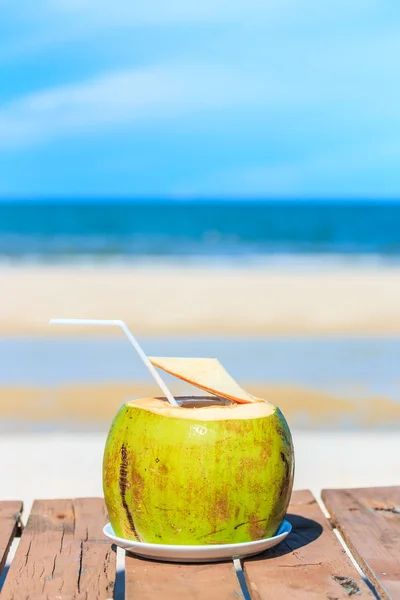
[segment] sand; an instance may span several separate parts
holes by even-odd
[[[138,266],[110,265],[84,266],[38,265],[1,266],[0,272],[1,307],[0,314],[0,334],[79,334],[78,328],[49,327],[48,322],[50,317],[120,318],[126,321],[137,334],[159,335],[206,334],[241,335],[290,334],[309,335],[377,334],[400,335],[400,266],[365,266],[352,263],[348,266],[330,266],[325,269],[312,269],[294,265],[278,269],[268,265],[208,266],[181,264],[151,263]],[[85,331],[85,335],[95,335],[95,330]]]
[[[155,385],[137,382],[116,384],[74,384],[49,387],[0,387],[0,417],[3,431],[15,430],[20,431],[28,424],[30,428],[38,428],[53,427],[69,429],[77,426],[81,429],[102,431],[107,429],[120,406],[129,399],[158,395],[159,391]],[[254,384],[245,381],[243,387],[251,393],[276,405],[282,410],[291,427],[301,426],[313,429],[323,428],[338,429],[342,427],[371,428],[400,428],[400,404],[383,397],[349,400],[301,387],[282,385]],[[201,391],[180,382],[173,382],[170,388],[175,395],[195,394],[202,395]]]

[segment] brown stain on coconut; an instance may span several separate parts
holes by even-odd
[[[128,477],[128,473],[129,467],[127,451],[124,443],[120,448],[121,460],[119,472],[119,488],[121,497],[122,505],[125,511],[128,520],[129,526],[134,535],[136,539],[140,539],[138,535],[130,509],[126,500],[126,493],[129,486]]]
[[[266,523],[267,519],[257,520],[253,518],[250,523],[249,531],[251,536],[251,539],[255,541],[256,540],[262,539],[265,537],[266,531]]]

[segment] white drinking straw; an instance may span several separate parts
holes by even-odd
[[[119,326],[124,332],[133,346],[148,369],[164,393],[171,405],[175,406],[179,406],[173,395],[171,393],[161,377],[156,370],[127,326],[124,321],[120,320],[81,319],[51,319],[49,324],[74,325],[105,326]]]

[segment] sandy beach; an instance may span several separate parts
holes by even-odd
[[[99,264],[90,266],[42,265],[1,266],[0,271],[1,305],[0,318],[0,334],[76,335],[80,330],[48,326],[49,317],[119,318],[126,321],[137,334],[158,335],[166,334],[181,335],[202,334],[245,335],[281,334],[286,335],[338,335],[349,334],[400,335],[400,267],[364,265],[352,262],[348,265],[329,264],[312,269],[302,263],[279,268],[269,265],[240,264],[235,266],[158,263],[149,263],[136,266]],[[85,335],[96,335],[96,330],[85,331]]]

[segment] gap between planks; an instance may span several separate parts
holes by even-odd
[[[4,568],[13,540],[21,534],[22,527],[21,518],[23,507],[23,503],[20,501],[0,501],[0,575]]]

